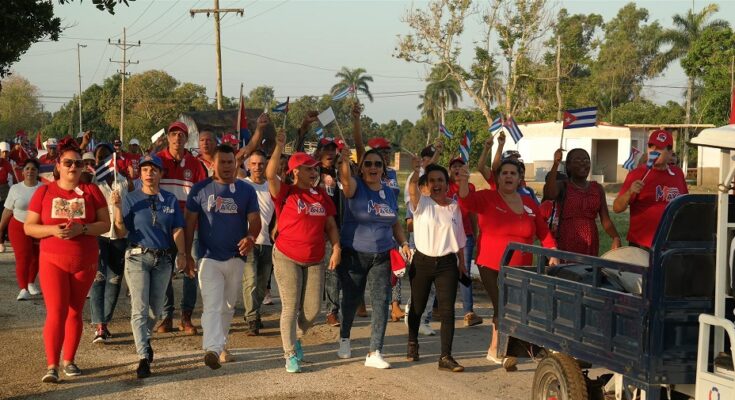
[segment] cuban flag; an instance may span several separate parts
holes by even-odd
[[[248,128],[247,117],[245,109],[244,101],[244,97],[240,95],[240,101],[238,110],[237,125],[236,126],[239,138],[243,143],[248,143],[250,140],[251,134]]]
[[[272,112],[277,113],[287,113],[288,111],[290,98],[288,97],[287,96],[287,101],[283,103],[281,103],[272,108]]]
[[[450,139],[454,138],[453,137],[453,133],[446,128],[443,124],[440,124],[439,127],[439,132],[447,138]]]
[[[471,142],[472,138],[470,130],[466,130],[464,137],[460,140],[459,149],[460,155],[465,163],[465,164],[469,164],[470,155],[471,149]]]
[[[629,158],[623,163],[623,168],[629,171],[630,171],[636,168],[636,166],[639,153],[640,155],[640,150],[632,146]]]
[[[108,175],[116,171],[115,166],[115,162],[113,159],[113,155],[110,155],[97,166],[95,170],[95,180],[100,181]]]
[[[569,110],[565,110],[563,118],[563,129],[571,129],[596,126],[597,107],[588,107],[584,108]]]
[[[318,127],[315,131],[315,133],[317,137],[317,139],[321,140],[324,136],[324,132],[323,127]]]
[[[514,119],[511,117],[504,121],[503,126],[509,134],[516,144],[520,141],[523,135],[520,129]]]
[[[648,159],[646,165],[647,169],[651,170],[656,161],[660,156],[660,152],[656,151],[653,151],[648,154]]]
[[[492,133],[502,128],[503,124],[502,117],[503,116],[496,118],[492,123],[488,130],[488,131]]]
[[[48,184],[56,180],[55,179],[53,173],[56,164],[41,164],[38,172],[38,176],[39,180],[44,184]]]
[[[354,86],[350,85],[341,91],[337,93],[332,96],[332,100],[335,101],[343,99],[355,92],[355,90]]]

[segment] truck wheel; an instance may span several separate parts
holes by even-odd
[[[532,400],[588,400],[588,396],[585,378],[576,360],[569,356],[559,353],[554,353],[542,360],[538,365],[534,374]]]

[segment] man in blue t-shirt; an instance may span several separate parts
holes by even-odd
[[[232,360],[225,348],[229,328],[234,312],[234,308],[241,291],[242,277],[245,265],[245,254],[251,250],[261,229],[261,224],[257,196],[253,188],[245,182],[236,179],[237,173],[236,157],[232,146],[221,145],[216,148],[214,159],[214,176],[194,185],[187,197],[185,237],[187,260],[187,273],[195,269],[195,262],[191,254],[195,228],[198,229],[199,282],[203,303],[202,326],[204,331],[203,335],[204,363],[212,369],[218,369],[222,363]]]

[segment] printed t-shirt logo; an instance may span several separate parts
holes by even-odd
[[[184,179],[188,181],[190,181],[192,178],[192,171],[189,169],[185,169],[184,172]]]
[[[368,211],[367,209],[368,214],[373,214],[380,217],[394,217],[395,213],[393,209],[387,204],[379,203],[369,200],[368,203]]]
[[[84,219],[86,215],[85,203],[84,198],[76,198],[72,199],[54,198],[52,201],[51,218],[58,219],[74,219],[72,218]]]
[[[220,196],[216,196],[212,194],[208,198],[207,205],[209,210],[213,212],[221,213],[226,214],[236,214],[238,210],[237,204],[234,201],[234,199]]]
[[[656,188],[656,201],[662,201],[669,202],[681,195],[681,194],[678,188],[659,185]]]
[[[326,216],[326,211],[324,207],[318,202],[307,204],[301,199],[297,199],[297,213],[300,214],[303,212],[304,214],[314,216]]]
[[[386,184],[389,188],[393,189],[397,189],[399,188],[397,180],[392,178],[388,178],[387,180],[386,178]]]

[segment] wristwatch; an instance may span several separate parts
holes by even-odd
[[[82,227],[82,234],[86,234],[88,229],[87,228],[87,224],[83,224]]]

